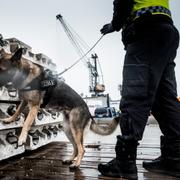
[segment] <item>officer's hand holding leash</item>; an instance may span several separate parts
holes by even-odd
[[[105,24],[101,30],[100,29],[101,34],[106,35],[106,34],[114,32],[115,30],[111,23],[107,24]]]

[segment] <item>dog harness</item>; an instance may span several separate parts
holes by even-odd
[[[37,90],[46,91],[48,88],[56,86],[57,82],[57,78],[53,75],[50,73],[47,74],[47,72],[42,72],[41,75],[32,80],[29,84],[24,87],[25,88],[20,89],[20,91],[26,91]]]

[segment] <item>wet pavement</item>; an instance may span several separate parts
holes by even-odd
[[[50,144],[33,151],[27,152],[21,155],[4,161],[0,163],[0,179],[7,180],[19,180],[23,179],[34,180],[44,180],[48,179],[55,180],[112,180],[119,179],[120,178],[110,178],[99,175],[101,174],[97,171],[97,167],[99,163],[104,163],[110,161],[115,155],[114,149],[116,141],[116,136],[120,133],[120,129],[118,127],[115,132],[111,135],[107,136],[100,136],[88,131],[86,132],[85,143],[85,153],[79,170],[74,171],[70,171],[68,165],[63,165],[61,160],[66,159],[71,155],[72,147],[63,132],[59,142],[54,142]],[[146,160],[150,160],[155,158],[160,155],[159,144],[159,137],[161,134],[157,125],[155,124],[151,124],[146,126],[146,128],[143,139],[138,147],[137,157],[138,179],[141,180],[173,180],[178,179],[169,176],[156,174],[157,173],[151,173],[145,170],[142,166],[142,161]]]

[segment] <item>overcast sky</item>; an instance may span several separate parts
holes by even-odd
[[[30,45],[35,53],[43,53],[50,57],[57,64],[59,73],[76,61],[79,57],[66,35],[60,23],[56,19],[56,15],[60,13],[62,14],[64,18],[90,47],[99,39],[101,35],[99,30],[101,29],[103,25],[111,21],[113,9],[113,0],[38,0],[1,0],[0,10],[1,34],[6,38],[14,37]],[[116,32],[105,36],[103,38],[96,47],[94,51],[98,54],[102,69],[106,88],[106,93],[109,93],[113,99],[119,99],[118,84],[121,84],[122,78],[122,69],[124,56],[124,52],[121,40],[121,34]],[[67,83],[79,93],[88,94],[89,78],[88,68],[81,62],[72,69],[64,74]],[[176,27],[180,30],[180,19],[179,21],[180,13],[179,9],[180,7],[180,0],[171,0],[170,5]],[[178,93],[180,96],[180,48],[176,60],[177,66],[176,66],[178,89]]]

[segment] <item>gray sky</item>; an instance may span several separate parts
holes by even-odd
[[[16,37],[18,39],[30,45],[35,53],[43,53],[50,57],[57,64],[59,73],[69,66],[79,58],[69,40],[64,32],[60,23],[56,19],[57,14],[61,13],[65,19],[82,38],[90,47],[99,39],[101,35],[99,30],[101,29],[103,25],[111,21],[113,9],[112,0],[75,0],[77,1],[70,0],[18,0],[6,0],[1,1],[0,10],[1,34],[6,38]],[[122,80],[122,70],[124,54],[125,53],[121,42],[121,34],[116,32],[105,36],[103,38],[94,50],[98,55],[102,67],[107,94],[108,92],[113,99],[119,99],[118,85]],[[72,69],[64,74],[67,83],[78,92],[81,93],[88,94],[89,78],[88,70],[81,61]],[[176,27],[180,30],[180,19],[179,21],[180,14],[179,10],[180,4],[180,0],[170,0],[170,5]],[[179,48],[176,60],[177,65],[176,68],[176,72],[178,87],[178,93],[180,96],[180,50]]]

